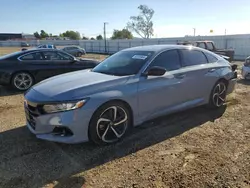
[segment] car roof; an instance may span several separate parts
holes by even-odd
[[[62,48],[71,47],[78,47],[76,48],[80,47],[76,45],[68,45],[70,46],[65,46]]]
[[[203,49],[192,46],[180,45],[175,44],[173,45],[164,44],[166,45],[150,45],[134,47],[125,49],[122,51],[152,51],[157,53],[158,52],[159,52],[172,49],[191,49],[189,48],[196,49],[202,51],[202,50]]]
[[[34,48],[30,48],[32,49],[28,49],[24,51],[25,53],[32,52],[46,51],[59,51],[57,49],[45,48],[38,48],[40,49]]]

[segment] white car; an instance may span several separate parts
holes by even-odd
[[[250,79],[250,56],[248,57],[247,57],[244,64],[242,68],[242,77],[245,79]]]

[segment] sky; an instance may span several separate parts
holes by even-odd
[[[107,36],[110,37],[114,29],[123,29],[131,16],[135,16],[139,14],[138,6],[144,4],[154,9],[155,13],[153,17],[154,29],[154,37],[179,37],[187,35],[193,35],[195,27],[196,35],[224,35],[226,29],[226,34],[241,34],[250,33],[250,13],[249,9],[250,5],[250,0],[158,0],[128,0],[124,1],[118,0],[1,0],[0,11],[0,33],[6,32],[17,33],[28,33],[32,34],[36,31],[44,30],[49,33],[58,34],[70,30],[78,31],[83,35],[89,37],[94,37],[103,33],[103,23],[108,21],[107,28]],[[212,28],[213,33],[209,33]]]

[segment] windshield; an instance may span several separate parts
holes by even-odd
[[[0,56],[0,60],[2,60],[8,58],[12,56],[17,55],[22,53],[22,51],[18,51],[18,52],[11,53],[6,55]]]
[[[132,75],[137,74],[150,57],[152,57],[153,53],[152,51],[121,51],[111,56],[106,59],[92,70],[93,72],[97,72],[110,75],[121,76]]]

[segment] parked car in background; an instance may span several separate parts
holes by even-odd
[[[21,47],[29,47],[30,45],[26,42],[21,42]]]
[[[104,60],[92,70],[86,70],[60,75],[46,80],[32,87],[29,91],[25,93],[25,109],[27,121],[27,125],[31,132],[35,134],[37,138],[53,141],[67,143],[75,143],[84,142],[90,140],[97,144],[108,144],[116,142],[124,137],[131,127],[136,126],[144,122],[156,117],[178,111],[206,104],[213,108],[219,108],[225,103],[226,95],[232,92],[236,83],[236,75],[227,61],[220,56],[204,49],[179,45],[153,45],[130,48],[120,51]]]
[[[41,44],[43,45],[38,45],[37,48],[43,48],[56,49],[56,46],[53,44]]]
[[[250,79],[250,56],[246,58],[244,64],[242,68],[242,77],[245,79]]]
[[[86,54],[85,49],[82,48],[78,46],[67,46],[61,49],[62,50],[77,57],[81,57],[81,56]]]
[[[100,61],[89,59],[78,59],[71,55],[59,50],[53,49],[31,49],[29,50],[21,51],[6,55],[0,57],[0,85],[9,85],[18,90],[23,91],[29,89],[33,85],[47,78],[60,74],[79,70],[86,69],[90,69],[95,67]]]
[[[234,53],[235,53],[233,49],[217,49],[213,41],[182,41],[184,42],[179,42],[176,44],[183,45],[191,45],[205,49],[213,52],[219,55],[221,55],[230,62],[232,62],[234,59]]]

